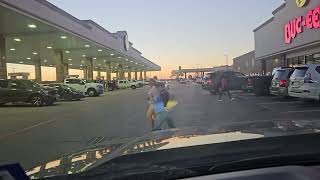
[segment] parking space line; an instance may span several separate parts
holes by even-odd
[[[320,112],[320,109],[315,109],[313,110],[305,110],[297,111],[293,111],[279,112],[282,114],[299,113],[303,113],[314,112]]]
[[[282,104],[288,104],[301,103],[298,101],[285,101],[281,102],[274,102],[260,103],[257,104],[261,105],[267,105]]]
[[[56,120],[50,120],[46,121],[30,126],[16,131],[2,135],[0,135],[0,140],[6,139],[6,138],[17,135],[32,129],[38,127],[54,122]]]
[[[264,105],[258,104],[257,105],[266,110],[272,111],[273,109],[270,107]]]

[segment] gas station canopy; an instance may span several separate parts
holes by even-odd
[[[0,0],[0,34],[5,38],[5,47],[7,63],[13,63],[33,65],[35,61],[40,61],[41,66],[55,66],[54,56],[57,51],[62,52],[63,61],[68,64],[69,68],[76,69],[81,69],[86,66],[87,58],[92,59],[93,65],[93,69],[104,69],[110,63],[111,72],[115,71],[121,64],[124,70],[132,69],[139,71],[157,71],[161,70],[160,66],[143,57],[141,53],[133,47],[131,42],[128,41],[128,35],[126,31],[119,31],[115,33],[111,33],[96,23],[90,20],[80,20],[44,0]]]

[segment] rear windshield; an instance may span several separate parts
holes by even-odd
[[[308,69],[307,67],[299,67],[301,68],[296,68],[293,73],[291,77],[305,77],[305,75]]]
[[[286,70],[276,70],[274,73],[273,79],[280,79],[281,78],[285,71]]]

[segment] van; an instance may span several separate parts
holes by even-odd
[[[301,67],[296,67],[293,73],[290,78],[290,84],[288,89],[289,91],[289,96],[308,99],[312,99],[319,100],[320,92],[320,64],[307,64],[309,65],[299,66]]]
[[[271,83],[270,90],[270,94],[278,96],[281,96],[288,97],[288,89],[290,82],[290,78],[293,73],[295,69],[294,68],[286,67],[275,67],[272,74],[273,76]]]

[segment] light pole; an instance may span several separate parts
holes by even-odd
[[[224,56],[226,57],[226,61],[227,69],[228,71],[228,54],[225,53]]]

